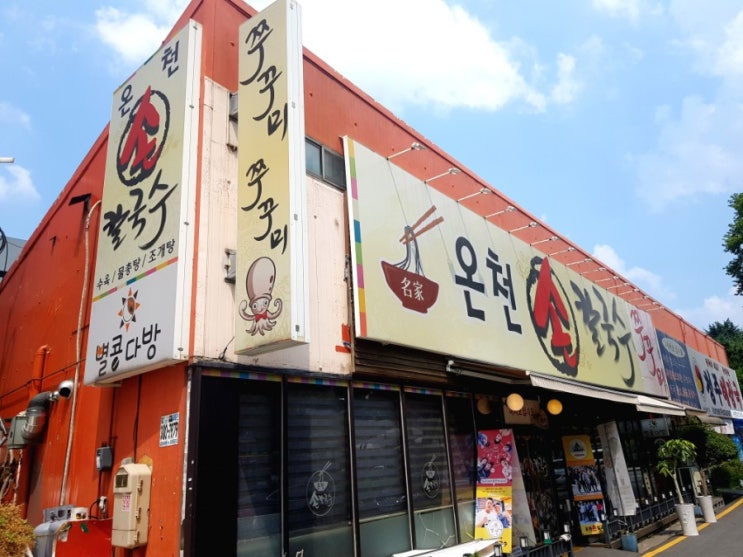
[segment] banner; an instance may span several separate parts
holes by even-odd
[[[594,457],[589,436],[585,435],[563,436],[563,444],[569,483],[578,513],[578,518],[582,534],[586,536],[597,535],[603,533],[603,524],[601,518],[604,508],[603,496],[599,476],[598,467]]]
[[[512,430],[508,429],[478,431],[477,462],[477,475],[475,525],[474,539],[493,539],[500,542],[504,553],[510,553],[512,545],[512,499],[513,463],[516,450]]]
[[[604,466],[609,500],[621,516],[628,516],[636,514],[637,506],[620,440],[620,437],[616,422],[612,421],[604,424],[599,424],[597,428],[603,450]]]

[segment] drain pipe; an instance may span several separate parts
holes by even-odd
[[[32,374],[29,389],[31,398],[32,398],[41,392],[41,388],[46,362],[47,355],[52,351],[49,345],[42,345],[37,350],[34,357],[32,368]]]
[[[78,317],[78,324],[76,332],[75,372],[72,387],[71,411],[70,416],[69,433],[68,437],[61,485],[59,502],[60,506],[65,504],[67,486],[75,422],[81,360],[81,335],[83,316],[86,302],[88,287],[90,263],[89,251],[89,233],[90,223],[93,211],[101,204],[101,200],[97,200],[93,205],[88,212],[85,224],[85,234],[84,232],[85,246],[83,284]]]

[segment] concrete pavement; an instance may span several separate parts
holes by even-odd
[[[716,512],[717,522],[708,524],[698,520],[699,536],[683,536],[679,522],[671,523],[666,529],[638,541],[639,552],[635,554],[644,557],[698,557],[703,554],[712,557],[734,557],[743,554],[743,498],[739,498]],[[575,547],[575,557],[630,557],[633,552],[591,546],[591,547]]]

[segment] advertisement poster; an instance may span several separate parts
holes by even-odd
[[[512,493],[513,461],[515,454],[515,448],[513,432],[510,428],[478,431],[477,464],[477,472],[478,476],[476,492],[475,539],[494,539],[500,541],[504,553],[510,553],[512,545]]]
[[[604,504],[597,463],[594,457],[589,436],[585,435],[563,436],[563,446],[565,454],[568,479],[573,499],[578,513],[578,517],[582,534],[586,536],[597,535],[603,533],[603,525],[601,516],[604,511]]]

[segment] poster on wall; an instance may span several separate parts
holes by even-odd
[[[569,484],[577,512],[581,533],[586,536],[597,535],[603,533],[603,524],[601,518],[604,511],[604,503],[598,467],[591,447],[590,436],[586,435],[571,435],[562,438]]]
[[[84,382],[89,385],[112,382],[183,359],[188,356],[194,241],[194,217],[200,98],[201,26],[191,20],[115,91],[109,128],[99,234],[91,299],[91,312]]]
[[[513,461],[516,451],[512,429],[478,430],[477,457],[477,472],[475,526],[475,539],[493,539],[500,542],[504,553],[510,553],[512,545],[512,516],[513,496],[512,492],[513,472]]]

